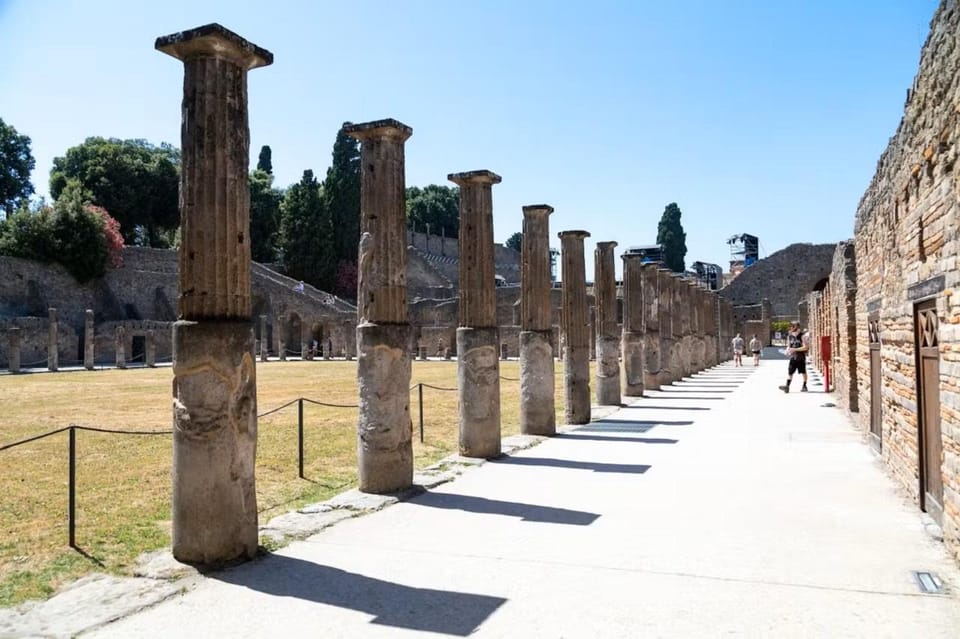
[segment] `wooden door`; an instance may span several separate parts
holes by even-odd
[[[872,316],[868,321],[868,333],[870,364],[870,443],[879,452],[882,448],[882,410],[881,387],[880,345],[879,316]]]
[[[940,428],[939,367],[938,319],[934,300],[918,303],[915,309],[915,341],[917,349],[919,455],[921,508],[930,514],[937,522],[942,524],[943,500],[941,432]]]

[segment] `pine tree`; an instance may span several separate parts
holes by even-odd
[[[356,264],[358,245],[360,234],[360,151],[358,142],[344,133],[341,129],[337,134],[332,153],[332,163],[327,172],[323,185],[323,205],[330,217],[333,233],[332,249],[335,264],[344,261]]]
[[[280,206],[283,199],[283,193],[278,189],[273,188],[273,176],[259,168],[249,175],[250,202],[250,230],[251,252],[252,259],[259,262],[274,262],[277,257],[277,244],[280,225]]]
[[[302,280],[324,290],[332,290],[336,263],[332,250],[333,238],[330,218],[323,206],[322,190],[314,175],[312,170],[305,170],[301,181],[288,189],[281,206],[280,244],[286,273],[292,278]]]
[[[268,174],[272,174],[272,152],[270,146],[266,145],[261,147],[258,159],[257,170],[263,171]]]
[[[681,211],[676,203],[670,203],[666,207],[658,225],[657,243],[663,247],[664,262],[669,269],[675,272],[683,272],[685,268],[685,256],[687,252],[685,241],[686,236],[681,223]]]

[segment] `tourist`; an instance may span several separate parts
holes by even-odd
[[[794,373],[798,372],[802,374],[803,384],[801,388],[801,392],[808,392],[807,384],[808,378],[806,368],[806,355],[809,349],[809,335],[801,332],[799,322],[792,322],[786,337],[787,347],[785,353],[789,357],[788,374],[786,384],[778,387],[785,393],[788,393]]]
[[[738,366],[742,366],[742,353],[744,349],[744,340],[738,332],[731,342],[733,350],[735,365]]]
[[[760,358],[762,349],[762,345],[760,341],[754,333],[749,344],[749,347],[753,355],[754,364],[755,368],[759,366]]]
[[[304,293],[305,291],[305,285],[303,281],[299,281],[299,282],[294,288],[295,291],[300,293]]]

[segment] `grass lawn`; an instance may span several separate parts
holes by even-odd
[[[128,575],[138,554],[170,545],[171,435],[116,435],[77,430],[77,543],[82,553],[67,546],[68,434],[62,433],[0,453],[0,607],[51,595],[59,585],[95,570]],[[171,430],[171,368],[33,374],[1,377],[0,446],[72,424],[143,432]],[[258,420],[257,486],[260,523],[304,504],[324,500],[356,484],[356,408],[328,408],[305,403],[305,480],[297,477],[297,404]],[[331,404],[357,404],[356,362],[316,361],[257,364],[258,412],[262,414],[299,396]],[[415,466],[428,465],[457,450],[457,393],[424,388],[424,444],[419,443],[418,396],[415,388],[411,393]],[[501,362],[501,381],[502,434],[517,434],[519,424],[519,363]],[[413,361],[412,381],[448,388],[457,386],[455,361]],[[561,424],[563,403],[562,364],[556,363],[557,417]]]

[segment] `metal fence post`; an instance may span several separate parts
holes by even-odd
[[[68,440],[69,458],[68,471],[69,475],[68,482],[68,534],[69,546],[76,549],[75,538],[75,521],[76,465],[76,431],[75,427],[71,425],[68,432]]]
[[[424,444],[424,426],[423,403],[423,384],[419,382],[418,386],[419,404],[419,422],[420,442]]]
[[[302,397],[298,401],[298,464],[299,478],[304,479],[304,401]]]

